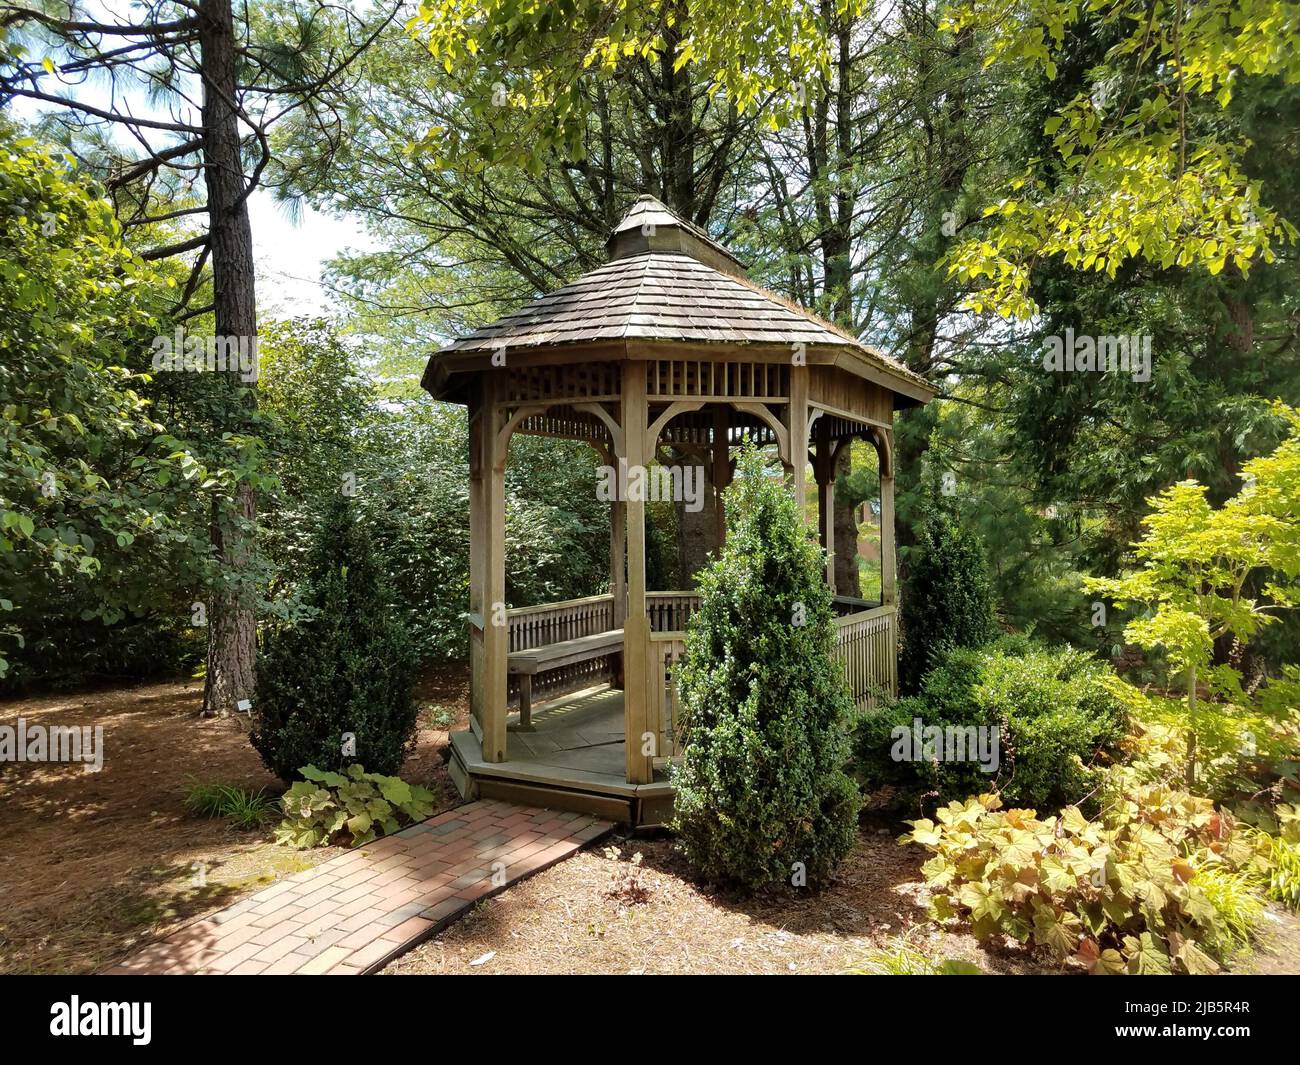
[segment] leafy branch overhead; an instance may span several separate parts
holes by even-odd
[[[583,156],[590,100],[584,85],[638,66],[689,68],[738,112],[762,111],[772,130],[801,111],[810,80],[830,78],[831,52],[823,21],[824,9],[812,4],[737,5],[713,0],[650,0],[639,3],[610,4],[594,0],[536,3],[525,0],[476,0],[466,3],[424,1],[407,27],[457,83],[463,107],[476,122],[427,129],[421,145],[448,167],[475,173],[494,163],[511,163],[537,174],[547,151],[557,148],[574,160]],[[862,14],[866,0],[835,0],[830,6],[837,15]]]
[[[1051,258],[1114,278],[1127,262],[1139,260],[1161,268],[1198,267],[1216,275],[1230,265],[1245,275],[1258,261],[1273,262],[1278,245],[1296,240],[1296,227],[1261,200],[1260,183],[1247,177],[1242,162],[1251,145],[1246,139],[1224,139],[1214,113],[1230,108],[1235,88],[1246,78],[1300,81],[1300,61],[1292,44],[1300,30],[1300,8],[1283,0],[1217,0],[1189,5],[1180,0],[1007,0],[968,2],[955,7],[946,24],[952,30],[976,29],[987,43],[986,64],[1057,78],[1059,62],[1087,32],[1112,43],[1087,75],[1089,85],[1044,120],[1042,150],[1011,183],[1005,196],[984,210],[992,226],[955,247],[948,260],[949,275],[981,286],[967,299],[970,308],[1028,319],[1039,310],[1032,288],[1034,266]]]

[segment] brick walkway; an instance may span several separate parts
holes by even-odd
[[[285,879],[251,897],[177,931],[107,971],[113,974],[303,973],[358,974],[373,972],[454,920],[476,902],[571,855],[613,827],[587,815],[546,810],[495,801],[479,801],[464,805]]]

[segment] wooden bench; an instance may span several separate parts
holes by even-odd
[[[508,673],[519,677],[519,730],[531,730],[532,677],[537,674],[616,653],[622,654],[624,633],[622,628],[514,652],[507,655]]]

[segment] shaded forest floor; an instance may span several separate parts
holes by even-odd
[[[199,718],[202,682],[185,681],[134,685],[0,702],[0,724],[14,725],[20,715],[29,725],[103,726],[103,769],[89,773],[79,764],[0,764],[0,815],[3,819],[4,861],[0,863],[0,973],[80,973],[96,971],[193,918],[226,906],[288,874],[313,866],[340,852],[336,847],[301,853],[272,843],[269,828],[237,832],[223,819],[194,818],[181,806],[190,782],[219,783],[276,793],[283,788],[265,769],[248,740],[246,718]],[[441,760],[450,724],[463,723],[467,710],[467,672],[459,669],[429,679],[420,686],[421,724],[415,749],[402,770],[406,779],[433,787],[443,810],[459,801]]]
[[[245,719],[199,719],[201,684],[184,680],[6,700],[0,707],[0,723],[104,726],[104,769],[90,774],[79,765],[13,764],[0,765],[0,813],[3,817],[4,861],[0,863],[0,973],[81,973],[99,970],[193,918],[214,911],[281,878],[340,853],[334,848],[299,853],[271,843],[269,829],[236,832],[225,821],[188,817],[181,805],[192,781],[278,790],[247,739]],[[1060,971],[1021,949],[985,950],[965,931],[936,928],[927,919],[920,850],[898,846],[894,827],[867,827],[833,883],[819,893],[783,888],[744,900],[698,886],[666,838],[614,838],[480,904],[471,915],[387,968],[388,973],[837,973],[858,969],[875,957],[907,947],[933,958],[964,958],[992,974]],[[434,788],[442,810],[458,802],[443,763],[449,728],[465,727],[468,678],[463,669],[430,675],[420,686],[421,728],[402,776]],[[1233,968],[1251,972],[1300,972],[1300,920],[1274,909],[1262,948]],[[628,858],[642,853],[640,871],[631,871]]]

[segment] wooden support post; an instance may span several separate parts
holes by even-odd
[[[621,628],[626,615],[627,601],[627,583],[625,559],[626,511],[626,503],[620,499],[614,499],[610,505],[610,569],[611,573],[610,586],[613,598],[612,611],[612,628]],[[614,461],[617,476],[618,457]]]
[[[481,422],[490,419],[490,414],[485,408],[483,390],[479,386],[469,400],[469,413],[470,593],[469,601],[470,621],[470,656],[471,678],[470,695],[471,727],[477,737],[482,738],[483,700],[485,689],[484,651],[484,628],[488,613],[485,607],[485,565],[486,543],[483,531],[486,527],[484,508],[485,460],[484,444],[486,437]]]
[[[645,520],[645,502],[643,498],[626,501],[627,563],[627,614],[624,624],[624,683],[625,747],[627,782],[635,784],[651,783],[653,777],[652,757],[642,753],[646,734],[652,731],[650,720],[650,627],[647,612]],[[648,412],[646,363],[638,361],[624,362],[621,404],[621,421],[628,469],[645,468],[648,464],[647,446]]]
[[[730,408],[723,403],[714,406],[711,477],[714,495],[715,521],[715,554],[720,555],[725,544],[726,534],[725,511],[723,501],[723,494],[731,479],[731,467],[729,457],[729,442]]]
[[[792,475],[794,496],[801,520],[807,522],[806,505],[806,474],[808,450],[808,415],[809,369],[808,365],[795,365],[791,367],[790,384],[791,394],[787,417],[788,441],[788,467]]]
[[[481,499],[477,514],[482,524],[471,529],[471,542],[482,541],[481,575],[482,591],[481,613],[483,617],[479,704],[483,758],[488,762],[506,761],[507,667],[509,632],[505,614],[505,569],[504,550],[505,492],[504,479],[509,437],[503,439],[504,413],[499,407],[499,373],[488,369],[480,377],[482,412],[477,420],[478,446],[482,461]]]
[[[830,436],[830,423],[828,418],[820,417],[815,424],[816,450],[814,468],[815,479],[818,487],[818,522],[820,542],[827,554],[826,569],[826,581],[833,594],[836,590],[835,559],[835,525],[834,521],[836,445]]]
[[[534,731],[531,722],[531,702],[532,674],[519,674],[519,721],[517,731]]]
[[[881,562],[881,597],[883,605],[893,605],[897,603],[897,580],[895,514],[895,486],[892,433],[887,430],[877,430],[874,435],[879,458],[881,511],[880,518]]]

